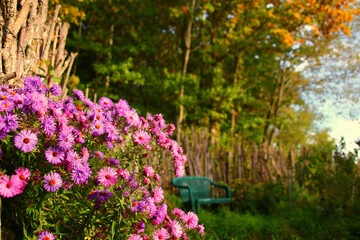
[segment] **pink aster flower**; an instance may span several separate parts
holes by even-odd
[[[24,180],[26,181],[30,179],[31,173],[29,170],[29,169],[21,167],[16,170],[15,171],[16,175],[18,176],[20,180]]]
[[[117,170],[117,172],[120,176],[122,178],[127,180],[128,178],[129,180],[130,174],[126,169],[124,170],[120,168]]]
[[[203,224],[199,225],[198,225],[196,229],[197,229],[197,231],[201,234],[199,235],[204,236],[205,232],[205,228],[204,228]]]
[[[155,240],[159,240],[168,239],[170,238],[170,236],[167,230],[163,228],[160,228],[162,229],[158,229],[153,235],[153,239]]]
[[[92,122],[90,126],[91,133],[95,136],[96,136],[100,135],[104,133],[104,125],[101,121],[95,120],[97,121]]]
[[[172,213],[176,216],[179,216],[177,217],[182,218],[185,214],[186,213],[182,210],[178,208],[174,208]]]
[[[143,240],[143,239],[140,235],[135,234],[131,235],[128,239],[129,240]]]
[[[149,185],[151,182],[149,178],[145,177],[142,182],[144,185]]]
[[[175,129],[175,125],[174,124],[170,124],[168,125],[168,129],[167,133],[170,135],[172,135]]]
[[[161,202],[164,198],[164,192],[162,188],[160,187],[156,187],[153,193],[154,202],[157,204]]]
[[[12,197],[21,193],[22,193],[22,184],[20,179],[19,181],[19,178],[14,175],[13,175],[10,179],[8,175],[3,175],[5,176],[0,177],[0,196],[7,198]]]
[[[98,179],[100,183],[101,184],[105,187],[111,186],[115,184],[117,180],[117,174],[116,170],[110,167],[106,167],[106,168],[101,169],[98,174]]]
[[[98,160],[102,160],[104,157],[104,153],[103,153],[99,151],[94,151],[95,158],[100,159]]]
[[[73,145],[75,142],[73,134],[72,135],[71,131],[66,130],[59,132],[59,136],[57,140],[59,141],[58,144],[62,149],[66,151],[70,149]]]
[[[55,237],[52,233],[48,231],[43,231],[45,232],[40,233],[37,240],[54,240],[55,238]]]
[[[154,175],[154,171],[152,167],[150,166],[149,166],[144,169],[144,173],[146,177],[152,177]]]
[[[22,130],[19,134],[18,132],[14,139],[15,146],[20,150],[24,152],[32,152],[35,148],[37,146],[38,140],[37,135],[29,130]]]
[[[154,174],[154,179],[155,181],[159,181],[160,180],[160,176],[158,174]]]
[[[186,224],[184,225],[190,229],[196,228],[198,224],[198,218],[196,214],[192,212],[187,212],[189,213],[185,215],[180,219]]]
[[[45,157],[48,162],[52,164],[57,164],[61,163],[64,158],[64,153],[60,148],[52,147],[54,148],[50,148],[45,151]]]
[[[180,238],[183,232],[183,229],[179,222],[175,220],[171,221],[170,222],[171,234],[176,238]]]
[[[102,97],[99,99],[99,103],[102,108],[112,108],[114,106],[113,102],[108,98],[106,97]]]
[[[82,159],[84,162],[88,161],[89,155],[90,157],[88,149],[84,147],[82,149],[82,155],[83,155]]]
[[[126,111],[125,114],[126,122],[131,126],[137,126],[141,123],[140,120],[140,119],[135,109],[131,109],[133,110]]]
[[[145,145],[150,141],[151,137],[148,133],[142,130],[138,130],[137,132],[136,130],[132,136],[134,140],[135,145],[136,144]]]
[[[182,164],[176,168],[176,176],[179,177],[179,178],[184,176],[185,174],[185,169],[183,164]]]
[[[26,181],[30,179],[31,173],[29,170],[30,169],[20,167],[16,170],[15,171],[16,175],[15,175],[20,181],[22,185],[21,188],[23,189],[27,184],[27,182]]]
[[[55,172],[52,172],[45,175],[44,180],[44,187],[46,191],[51,192],[55,192],[61,187],[62,187],[63,182],[61,178],[60,174],[59,174]]]
[[[125,116],[125,112],[126,112],[130,110],[130,106],[128,104],[126,100],[121,99],[115,104],[116,110],[116,111],[119,115],[120,117]]]

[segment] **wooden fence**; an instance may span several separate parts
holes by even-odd
[[[265,145],[258,145],[253,141],[245,144],[243,140],[236,141],[232,144],[227,144],[233,146],[222,146],[208,129],[191,127],[189,131],[185,131],[181,139],[181,143],[188,160],[186,167],[186,175],[193,176],[205,176],[217,182],[222,182],[230,185],[234,179],[243,179],[253,184],[268,181],[272,181],[281,180],[286,182],[289,175],[294,168],[295,158],[295,152],[293,149],[285,153],[282,146],[265,147]],[[161,185],[167,189],[172,189],[170,181],[175,175],[172,173],[162,175]]]

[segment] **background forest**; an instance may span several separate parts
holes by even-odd
[[[335,146],[334,139],[330,138],[328,129],[320,129],[313,123],[322,117],[310,102],[314,97],[324,101],[329,95],[357,100],[359,90],[347,83],[357,78],[359,62],[358,46],[359,20],[359,2],[343,0],[324,1],[302,0],[283,1],[243,0],[224,1],[208,0],[140,1],[53,0],[52,4],[61,3],[60,17],[71,24],[68,34],[66,46],[69,51],[77,53],[67,85],[69,90],[79,88],[94,100],[104,96],[114,99],[125,99],[142,115],[162,112],[166,121],[176,123],[176,137],[183,147],[188,159],[186,170],[187,175],[200,175],[231,185],[237,211],[255,214],[237,221],[243,221],[243,232],[233,233],[229,230],[220,237],[216,223],[216,216],[208,212],[199,212],[204,222],[208,219],[210,239],[274,238],[295,239],[303,237],[321,239],[357,238],[360,234],[358,214],[360,210],[356,203],[360,195],[358,156],[356,152],[344,153],[344,141]],[[174,176],[167,176],[162,183],[170,193],[174,193],[168,181]],[[262,217],[258,219],[256,214],[269,214],[269,218]],[[278,232],[267,232],[280,226]],[[174,204],[179,201],[174,196]]]
[[[91,97],[109,96],[115,99],[124,98],[142,114],[161,112],[167,121],[177,123],[177,140],[181,141],[189,160],[186,172],[191,175],[207,175],[215,180],[229,183],[238,178],[244,178],[253,183],[282,178],[292,171],[299,157],[308,155],[310,151],[324,151],[330,158],[335,146],[326,129],[317,128],[314,122],[321,117],[309,100],[315,96],[322,101],[330,95],[357,99],[357,93],[355,85],[346,85],[357,77],[359,57],[355,49],[359,26],[358,16],[359,10],[357,1],[211,1],[207,0],[142,2],[144,1],[59,1],[62,5],[60,11],[61,17],[72,23],[67,40],[68,49],[78,53],[74,63],[68,87],[81,89]]]

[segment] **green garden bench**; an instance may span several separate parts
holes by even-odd
[[[201,204],[210,204],[229,203],[232,210],[232,202],[230,190],[229,186],[220,185],[215,183],[207,177],[191,176],[186,176],[179,178],[173,178],[171,182],[176,187],[179,189],[180,196],[184,204],[185,203],[190,203],[193,211],[199,210]],[[225,196],[222,198],[216,198],[212,197],[212,188],[223,188],[225,191]]]

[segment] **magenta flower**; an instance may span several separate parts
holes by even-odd
[[[97,159],[102,160],[104,157],[104,153],[103,153],[99,151],[94,151],[95,158],[99,158]]]
[[[62,187],[63,182],[61,178],[60,174],[59,174],[55,172],[52,172],[45,175],[44,180],[44,187],[46,191],[51,192],[55,192],[60,188]]]
[[[48,231],[43,231],[45,232],[40,233],[37,240],[54,240],[55,238],[55,237],[52,233]]]
[[[35,148],[37,146],[38,140],[37,135],[29,130],[22,130],[19,134],[18,132],[14,139],[15,146],[20,150],[24,152],[32,152]]]
[[[150,141],[151,137],[148,133],[142,130],[138,130],[137,132],[136,130],[132,136],[134,140],[135,145],[136,144],[145,145]]]
[[[169,135],[172,135],[175,129],[175,125],[173,124],[169,124],[168,127],[169,128],[167,132]]]
[[[198,218],[196,214],[192,212],[188,212],[188,214],[184,215],[181,220],[186,224],[184,225],[190,229],[197,228],[198,222]]]
[[[83,155],[82,159],[84,162],[88,161],[89,155],[90,157],[88,149],[84,147],[82,149],[82,155]]]
[[[160,187],[156,187],[153,193],[154,202],[157,204],[161,202],[164,198],[164,192],[162,188]]]
[[[56,130],[56,125],[54,121],[55,119],[53,117],[49,116],[44,116],[44,119],[41,121],[42,123],[43,128],[46,135],[53,136]]]
[[[15,171],[16,175],[18,176],[20,180],[22,180],[26,181],[30,179],[31,173],[29,170],[29,169],[21,167],[16,170]]]
[[[14,175],[9,179],[9,176],[5,175],[1,177],[0,178],[0,196],[7,198],[12,197],[21,193],[22,193],[22,184],[20,179]]]
[[[140,123],[140,119],[135,109],[133,109],[125,112],[126,122],[131,126],[138,126]]]
[[[120,117],[125,116],[125,112],[126,112],[130,110],[130,106],[128,104],[126,100],[120,99],[116,105],[115,103],[116,111],[119,115]]]
[[[5,111],[9,113],[10,112],[14,109],[15,105],[13,101],[5,100],[7,101],[2,101],[0,104],[0,109],[1,111]]]
[[[128,239],[129,240],[143,240],[143,239],[140,235],[135,234],[131,235]]]
[[[145,179],[144,177],[142,183],[145,185],[149,185],[151,182],[149,178],[145,177]]]
[[[30,179],[31,173],[29,170],[30,169],[20,167],[16,170],[15,171],[16,175],[15,175],[19,180],[21,183],[21,189],[23,189],[27,184],[27,182],[26,181]]]
[[[53,95],[58,96],[62,95],[61,94],[61,86],[56,84],[55,84],[51,87],[50,91]]]
[[[186,213],[182,210],[178,208],[174,208],[172,213],[176,216],[179,216],[177,217],[182,218],[185,214]]]
[[[154,171],[152,167],[150,166],[149,166],[144,169],[144,173],[146,177],[152,177],[154,175]]]
[[[106,202],[108,199],[109,198],[113,196],[113,193],[107,190],[101,190],[103,191],[99,192],[99,196],[97,200],[99,202]]]
[[[45,151],[45,156],[46,160],[52,164],[57,164],[61,163],[61,162],[64,158],[64,153],[60,148],[52,147],[54,148],[50,148]]]
[[[183,231],[182,227],[178,221],[174,220],[172,221],[170,221],[171,234],[176,238],[180,238],[183,232]]]
[[[198,225],[197,227],[197,231],[201,234],[199,235],[204,236],[205,232],[205,229],[202,223],[201,225]]]
[[[153,239],[156,240],[160,240],[169,239],[170,237],[170,236],[167,230],[163,228],[160,229],[159,229],[154,233],[153,234]]]
[[[74,89],[73,92],[75,96],[75,99],[80,99],[81,100],[85,99],[85,95],[84,94],[81,90],[77,89]]]
[[[92,173],[90,166],[88,162],[83,162],[85,163],[79,163],[75,165],[74,166],[72,170],[71,177],[75,184],[79,185],[80,184],[85,183],[87,184],[90,177]]]
[[[59,136],[57,140],[59,141],[58,145],[65,151],[69,150],[73,146],[74,142],[75,142],[74,137],[70,131],[63,131],[59,133]]]
[[[101,169],[98,174],[98,179],[100,183],[101,184],[105,187],[111,186],[115,184],[117,180],[117,174],[116,170],[110,167],[106,167],[106,168]]]
[[[114,106],[113,102],[108,98],[106,97],[102,97],[99,99],[99,103],[102,108],[112,108]]]
[[[104,133],[104,125],[101,121],[97,120],[93,122],[92,122],[90,126],[91,133],[95,136],[96,136],[100,135]]]
[[[130,174],[126,169],[124,170],[120,168],[117,170],[117,172],[120,176],[122,178],[126,180],[129,179],[130,175]]]
[[[181,176],[182,178],[185,174],[185,169],[183,164],[182,164],[175,169],[176,171],[176,176],[180,178]]]

